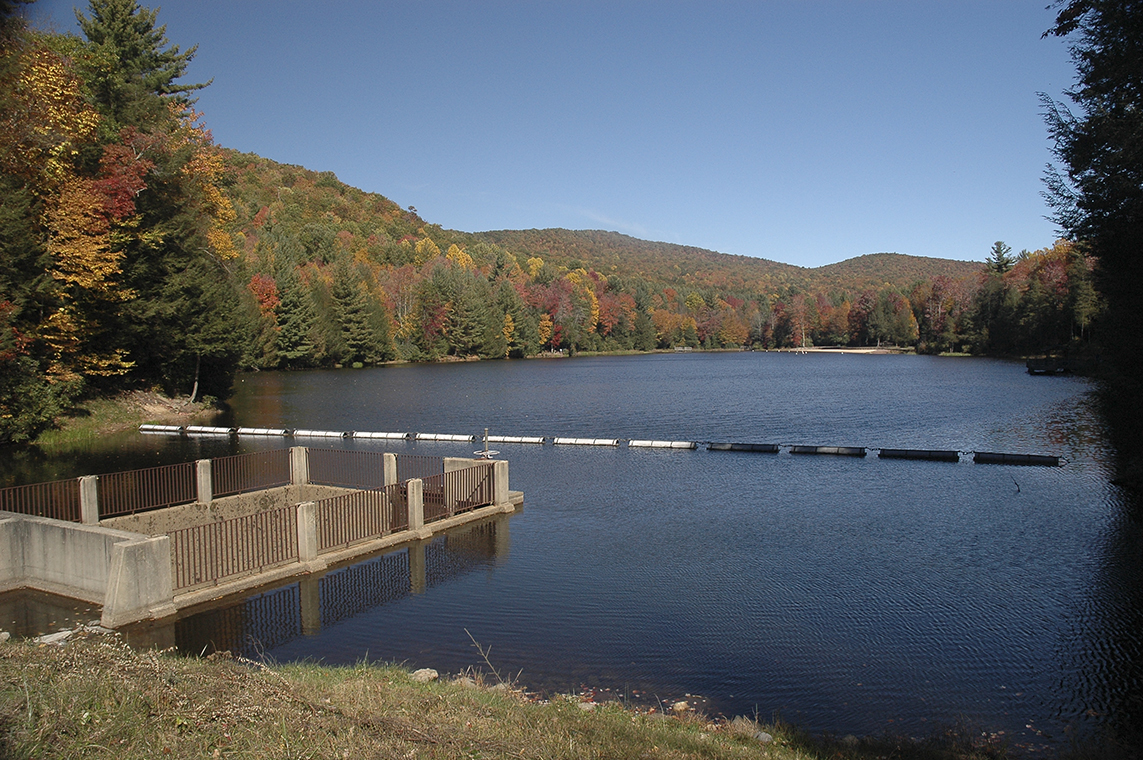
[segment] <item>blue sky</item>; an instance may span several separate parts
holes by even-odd
[[[463,231],[556,227],[605,230],[806,266],[819,266],[876,251],[982,261],[996,239],[1018,250],[1048,247],[1057,235],[1041,195],[1043,167],[1052,159],[1037,92],[1060,98],[1075,74],[1063,42],[1040,37],[1054,19],[1046,0],[764,0],[746,2],[649,0],[375,1],[163,0],[159,16],[173,45],[200,46],[185,81],[214,80],[197,102],[218,144],[319,171],[334,171],[343,182],[415,207],[427,221]],[[40,0],[28,11],[38,26],[76,32],[72,0]]]

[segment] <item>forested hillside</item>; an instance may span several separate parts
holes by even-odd
[[[82,23],[85,38],[35,33],[9,12],[3,18],[0,73],[0,442],[31,438],[80,393],[159,386],[170,393],[226,395],[236,371],[375,364],[388,361],[528,357],[550,351],[644,351],[676,347],[715,348],[897,344],[923,351],[1028,352],[1083,340],[1101,303],[1091,284],[1092,260],[1068,242],[1015,257],[998,242],[984,265],[883,253],[813,269],[596,231],[536,230],[465,233],[446,229],[382,196],[346,186],[330,172],[317,172],[216,146],[188,95],[202,86],[177,83],[193,53],[169,45],[155,14],[128,0],[92,0]]]

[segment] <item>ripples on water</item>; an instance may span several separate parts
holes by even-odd
[[[1084,380],[1028,376],[1019,365],[996,361],[893,356],[730,354],[575,359],[244,376],[233,404],[234,425],[421,432],[634,438],[1056,453],[1069,461],[1058,469],[763,454],[497,445],[510,462],[512,487],[526,492],[524,512],[475,534],[438,538],[427,546],[425,593],[412,593],[406,549],[324,577],[319,588],[295,583],[228,611],[215,611],[179,624],[186,650],[230,634],[278,659],[316,658],[352,664],[366,657],[454,671],[483,664],[465,630],[491,650],[495,666],[534,688],[567,691],[584,684],[662,696],[701,693],[716,712],[783,716],[818,732],[869,734],[886,730],[919,736],[959,720],[1028,743],[1063,741],[1068,731],[1129,724],[1139,716],[1140,588],[1138,527],[1123,516],[1104,467],[1106,453],[1086,403]],[[332,445],[443,455],[465,455],[473,444],[366,444],[344,441]],[[302,619],[303,598],[320,599],[320,618]],[[285,445],[282,441],[243,441],[243,449]]]

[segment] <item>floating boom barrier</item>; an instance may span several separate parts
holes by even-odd
[[[865,447],[820,446],[795,445],[790,447],[790,454],[811,454],[862,457],[867,456]]]
[[[422,433],[418,432],[415,436],[416,440],[435,441],[459,441],[470,442],[474,440],[475,435],[456,435],[444,434]]]
[[[545,443],[545,437],[504,436],[490,435],[487,438],[488,442],[507,443],[537,444],[541,445]]]
[[[731,451],[746,452],[769,453],[779,453],[780,448],[779,444],[747,443],[717,442],[707,442],[707,448],[711,451]]]
[[[241,436],[273,436],[284,437],[290,434],[289,430],[282,428],[268,428],[238,427],[237,434]]]
[[[293,437],[339,438],[346,438],[351,436],[350,432],[325,431],[319,430],[309,430],[297,429],[292,432]]]
[[[696,442],[680,441],[637,440],[629,440],[627,446],[637,448],[656,448],[679,449],[693,449],[697,448]]]
[[[576,445],[599,446],[608,446],[615,447],[619,445],[619,439],[585,438],[568,438],[558,437],[553,439],[554,445]]]
[[[933,450],[892,449],[882,448],[878,454],[879,458],[924,460],[959,462],[959,451]]]
[[[185,430],[183,426],[153,424],[142,424],[138,427],[140,432],[146,434],[169,434],[180,435],[184,434]]]
[[[1059,457],[1047,455],[1017,454],[1012,454],[988,452],[974,452],[973,463],[982,464],[999,464],[1045,466],[1059,466],[1060,462]]]
[[[185,431],[189,435],[200,435],[215,436],[222,435],[229,436],[237,433],[237,429],[224,427],[198,426],[186,426]]]
[[[790,445],[770,443],[736,442],[704,442],[608,438],[540,437],[487,435],[485,440],[490,443],[514,443],[544,445],[549,439],[554,445],[569,445],[617,447],[626,442],[628,448],[643,448],[693,450],[704,444],[709,451],[779,453],[783,448],[796,455],[825,455],[866,457],[866,447]],[[356,431],[333,431],[283,428],[225,427],[193,425],[182,426],[145,423],[138,426],[140,433],[155,435],[206,436],[273,436],[303,438],[406,440],[410,438],[421,441],[472,442],[476,436],[450,434]],[[911,449],[881,448],[876,450],[880,459],[897,459],[960,462],[961,454],[972,455],[973,463],[1057,467],[1062,463],[1061,457],[1050,455]]]

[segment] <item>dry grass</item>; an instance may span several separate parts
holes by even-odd
[[[58,428],[46,432],[37,439],[37,443],[50,446],[87,441],[106,435],[134,428],[143,423],[183,425],[206,420],[217,412],[211,403],[200,401],[191,403],[188,397],[170,398],[156,392],[128,391],[113,397],[99,397],[86,400],[57,421]]]
[[[539,701],[512,686],[480,684],[480,676],[417,684],[403,668],[369,665],[347,668],[295,665],[272,668],[220,654],[201,659],[129,649],[118,637],[84,634],[62,646],[15,643],[0,645],[0,759],[30,758],[422,758],[771,758],[775,759],[905,757],[942,758],[997,757],[970,747],[894,746],[894,742],[825,744],[783,726],[761,727],[752,720],[713,722],[691,712],[668,716],[635,712],[615,703],[588,705],[575,696]],[[756,738],[760,729],[774,737],[768,744]]]

